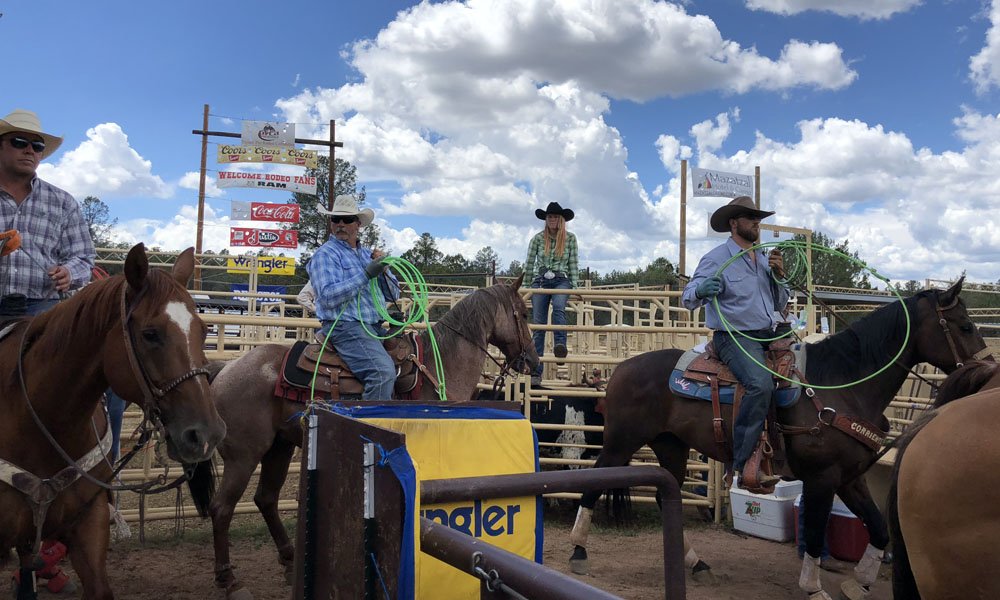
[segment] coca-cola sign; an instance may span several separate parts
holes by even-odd
[[[298,232],[293,230],[286,230],[264,229],[232,227],[230,235],[230,246],[247,246],[264,247],[297,248],[297,240]]]
[[[231,219],[238,220],[267,221],[293,223],[299,222],[300,214],[300,208],[298,204],[281,204],[233,201]]]

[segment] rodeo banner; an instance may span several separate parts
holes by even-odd
[[[300,216],[300,208],[298,204],[283,204],[237,201],[231,201],[231,219],[236,220],[268,221],[275,222],[298,223]]]
[[[302,193],[312,195],[316,195],[316,177],[310,176],[288,175],[276,173],[252,173],[236,171],[218,171],[217,186],[221,188],[239,187],[261,189],[272,189]]]
[[[712,197],[727,197],[734,198],[740,196],[754,197],[754,176],[730,173],[693,167],[691,171],[692,175],[692,196],[697,197],[707,196]]]
[[[316,168],[318,155],[317,151],[293,148],[258,146],[246,146],[219,144],[217,148],[217,162],[221,164],[242,162],[255,163],[263,163],[286,164],[311,168]]]
[[[242,121],[242,128],[241,141],[243,145],[275,146],[292,148],[295,144],[295,123],[270,122],[264,121]]]
[[[295,259],[292,257],[285,257],[261,256],[256,258],[257,270],[258,274],[272,275],[295,276]],[[236,256],[227,259],[227,273],[236,274],[244,274],[250,271],[255,257],[251,256]]]
[[[278,247],[296,249],[298,232],[293,230],[260,229],[252,228],[230,227],[230,246]]]

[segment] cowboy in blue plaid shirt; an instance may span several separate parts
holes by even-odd
[[[332,210],[327,211],[321,204],[317,211],[330,217],[334,234],[316,252],[307,265],[308,274],[316,295],[315,309],[322,326],[318,333],[324,338],[331,329],[329,340],[351,370],[364,384],[363,400],[391,400],[395,381],[396,367],[379,340],[370,336],[365,330],[380,332],[381,319],[368,288],[370,280],[385,274],[388,280],[388,291],[381,288],[384,300],[398,299],[398,285],[396,280],[380,261],[384,253],[360,246],[358,240],[360,228],[369,225],[375,216],[369,207],[359,211],[354,195],[336,196]]]
[[[13,316],[38,314],[54,306],[59,300],[59,294],[89,282],[95,258],[95,249],[79,205],[72,195],[38,178],[36,172],[39,162],[54,153],[63,139],[43,132],[37,116],[30,111],[16,110],[0,121],[0,215],[3,229],[15,229],[21,234],[21,248],[0,260],[0,315]]]

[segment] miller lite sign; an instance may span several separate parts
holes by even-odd
[[[244,220],[295,223],[299,222],[300,214],[300,208],[298,204],[284,204],[237,201],[232,201],[231,216],[232,220]]]
[[[278,247],[296,249],[298,232],[293,230],[264,229],[231,227],[230,232],[230,246]]]

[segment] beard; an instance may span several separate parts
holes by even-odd
[[[753,224],[745,226],[745,227],[739,224],[737,225],[736,234],[749,242],[753,243],[757,241],[759,236],[759,225],[753,225]]]

